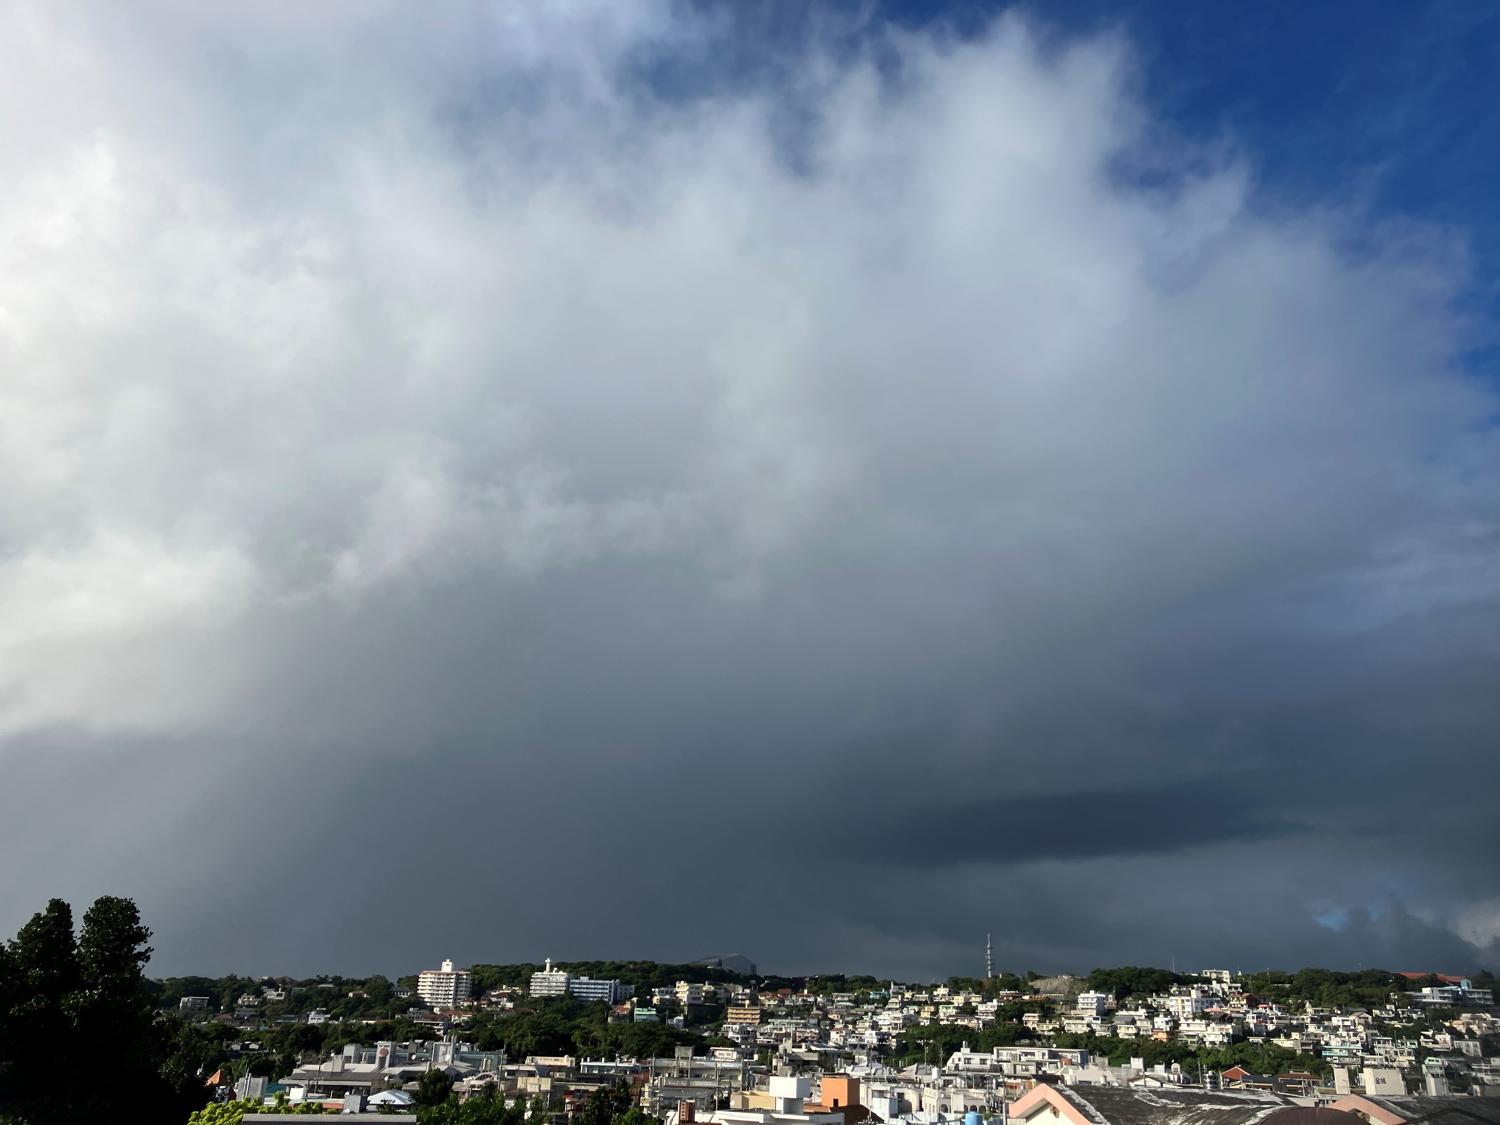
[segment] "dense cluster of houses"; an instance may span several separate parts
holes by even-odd
[[[1147,1099],[1208,1097],[1250,1099],[1263,1108],[1354,1106],[1351,1100],[1424,1098],[1500,1107],[1500,1021],[1489,993],[1463,978],[1437,978],[1372,1008],[1340,1009],[1278,1003],[1248,994],[1234,973],[1208,970],[1191,983],[1121,1001],[1067,975],[1031,981],[1028,992],[892,985],[860,993],[831,993],[683,981],[635,997],[620,982],[576,981],[548,964],[527,988],[499,989],[471,997],[467,973],[447,963],[419,981],[422,995],[451,1005],[435,1013],[445,1034],[429,1041],[355,1046],[299,1066],[279,1080],[241,1079],[238,1094],[262,1098],[280,1090],[294,1101],[353,1097],[367,1104],[397,1105],[428,1069],[444,1069],[461,1095],[492,1087],[511,1099],[540,1100],[564,1117],[595,1089],[625,1084],[645,1110],[674,1124],[711,1121],[725,1125],[852,1125],[851,1119],[924,1125],[1001,1117],[1031,1119],[1022,1107],[1041,1107],[1051,1125],[1080,1114],[1096,1125],[1087,1102],[1105,1087]],[[671,1059],[591,1059],[566,1056],[513,1059],[464,1044],[461,1025],[477,1010],[511,1008],[526,1002],[530,996],[584,995],[611,1003],[612,1020],[669,1020],[689,1028],[710,1012],[715,1046],[679,1048]],[[1176,1042],[1204,1048],[1245,1042],[1274,1045],[1321,1061],[1316,1069],[1261,1075],[1241,1066],[1146,1065],[1146,1042]],[[977,1051],[965,1044],[941,1058],[899,1060],[896,1050],[913,1028],[951,1027],[978,1038],[1020,1010],[1027,1041]],[[1116,1049],[1094,1055],[1074,1042],[1114,1042]],[[1368,1111],[1360,1110],[1372,1125],[1400,1125]],[[1064,1092],[1037,1100],[1040,1089]]]

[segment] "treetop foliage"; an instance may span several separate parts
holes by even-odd
[[[1331,1008],[1374,1008],[1386,1004],[1393,992],[1411,991],[1430,981],[1412,981],[1390,970],[1374,969],[1345,972],[1307,967],[1294,973],[1270,971],[1248,974],[1241,982],[1245,990],[1253,995],[1285,1002]]]
[[[576,977],[586,976],[595,979],[616,979],[634,987],[638,995],[660,988],[671,987],[678,982],[751,984],[755,979],[733,971],[697,964],[674,964],[640,960],[592,961],[553,962],[553,968],[565,971]],[[526,962],[506,964],[479,963],[470,967],[474,990],[483,992],[502,987],[527,988],[532,973],[544,968],[542,964]]]
[[[1085,980],[1089,990],[1111,994],[1118,1001],[1134,996],[1147,996],[1162,993],[1174,986],[1195,981],[1200,978],[1182,975],[1172,971],[1147,967],[1126,966],[1115,968],[1095,968]]]
[[[120,1115],[143,1100],[161,1108],[165,1120],[180,1120],[204,1100],[200,1048],[175,1020],[159,1017],[142,969],[150,956],[149,933],[130,899],[99,897],[84,915],[80,932],[75,936],[71,906],[59,898],[51,900],[0,951],[0,1120],[28,1125],[74,1125],[126,1119]],[[85,1088],[65,1088],[56,1075],[86,1066],[91,1079]]]

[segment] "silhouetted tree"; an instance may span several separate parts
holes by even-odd
[[[149,934],[131,900],[106,896],[97,900],[85,914],[80,935],[75,939],[71,906],[57,898],[32,918],[0,954],[0,1119],[35,1125],[79,1125],[125,1118],[145,1104],[162,1121],[181,1121],[207,1097],[201,1079],[212,1042],[175,1019],[158,1017],[143,969],[150,955]],[[59,1075],[88,1074],[88,1082],[60,1082]]]

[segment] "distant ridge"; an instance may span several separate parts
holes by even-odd
[[[747,976],[758,976],[757,966],[747,957],[742,954],[727,955],[706,957],[695,960],[692,964],[705,967],[721,969]]]

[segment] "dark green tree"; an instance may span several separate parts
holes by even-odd
[[[0,1044],[14,1044],[13,1014],[23,995],[20,985],[18,969],[8,943],[0,943]],[[14,1047],[0,1050],[0,1098],[4,1098],[4,1091],[12,1088],[15,1063]]]
[[[90,1053],[90,1065],[99,1086],[113,1086],[159,1069],[159,1045],[153,1000],[142,973],[150,955],[149,930],[142,925],[136,904],[127,899],[107,896],[97,899],[85,914],[77,948],[80,986],[73,1003],[74,1032],[81,1046]]]
[[[598,1089],[591,1093],[584,1105],[573,1118],[573,1125],[614,1125],[632,1106],[632,1099],[626,1091],[618,1087]]]
[[[447,1101],[452,1090],[453,1081],[443,1070],[430,1070],[422,1075],[413,1099],[415,1105],[419,1107],[437,1107]]]
[[[62,900],[56,898],[24,925],[8,948],[4,966],[9,978],[0,988],[12,1000],[4,1019],[7,1033],[0,1056],[0,1113],[11,1113],[26,1121],[47,1122],[60,1119],[68,1110],[67,1098],[57,1089],[52,1076],[78,1062],[79,1051],[70,1014],[80,982],[77,945],[74,936],[71,906]]]
[[[1097,968],[1090,973],[1086,983],[1090,989],[1111,994],[1118,1000],[1133,996],[1143,996],[1163,992],[1172,986],[1191,979],[1171,971],[1147,967],[1126,966],[1110,969]]]
[[[125,1118],[144,1104],[163,1121],[179,1121],[204,1102],[203,1068],[222,1056],[222,1044],[176,1020],[157,1016],[153,991],[142,974],[150,953],[148,932],[130,900],[105,896],[85,913],[81,935],[75,939],[70,905],[56,899],[24,926],[0,956],[0,1107],[0,1118],[32,1125],[81,1125]],[[61,1083],[58,1074],[89,1074],[88,1083]]]
[[[456,1094],[451,1094],[440,1105],[418,1108],[416,1112],[420,1125],[527,1125],[527,1108],[525,1102],[519,1099],[508,1107],[504,1098],[492,1087],[460,1100]]]

